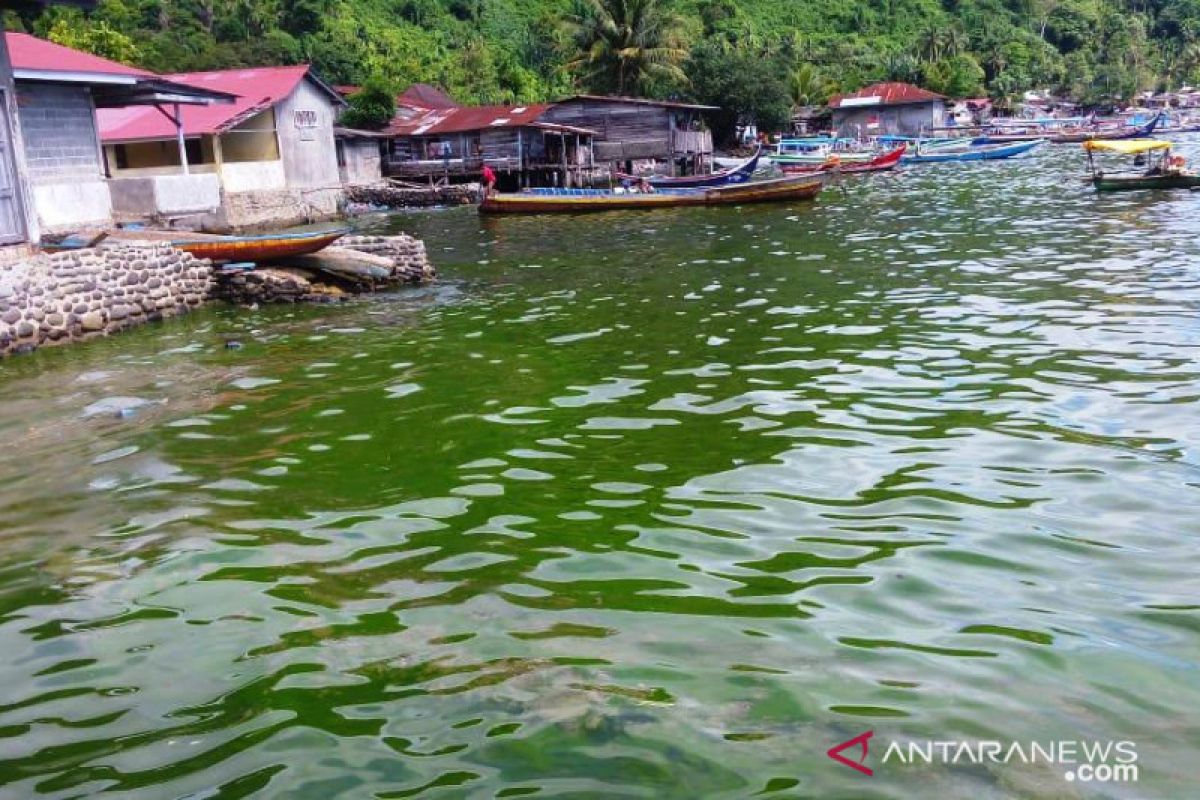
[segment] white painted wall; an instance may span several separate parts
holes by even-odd
[[[34,205],[42,233],[68,232],[79,227],[90,226],[109,226],[112,222],[112,201],[107,182],[102,179],[92,180],[79,180],[67,183],[33,184],[32,191]]]
[[[296,189],[336,189],[341,185],[332,127],[341,108],[327,94],[306,79],[299,83],[291,95],[276,106],[276,123],[288,188]]]
[[[257,191],[286,188],[288,184],[283,161],[240,162],[226,163],[222,164],[221,174],[225,191],[231,193],[250,191]]]
[[[211,211],[219,207],[221,201],[219,180],[215,174],[168,175],[112,178],[108,183],[114,209],[123,213],[151,216],[156,215],[173,215]]]

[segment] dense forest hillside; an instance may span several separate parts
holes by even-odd
[[[578,89],[633,92],[714,102],[771,124],[792,106],[823,102],[831,91],[854,89],[876,79],[907,80],[953,96],[989,94],[1002,101],[1030,88],[1051,88],[1091,104],[1129,98],[1136,91],[1200,79],[1200,0],[683,0],[102,0],[92,13],[57,5],[39,13],[5,12],[7,26],[158,71],[180,71],[248,65],[312,62],[331,83],[361,83],[370,79],[399,87],[416,80],[440,85],[465,102],[534,101]]]

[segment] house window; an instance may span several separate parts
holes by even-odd
[[[187,160],[189,164],[199,164],[204,162],[201,141],[197,139],[185,140],[185,149]]]
[[[129,160],[126,145],[122,144],[119,144],[115,146],[114,152],[117,169],[122,170],[129,168]]]
[[[337,164],[339,168],[344,168],[346,164],[345,144],[341,139],[335,141],[335,148]]]

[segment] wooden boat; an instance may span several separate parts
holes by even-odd
[[[1091,173],[1090,179],[1098,192],[1156,189],[1190,189],[1200,187],[1200,176],[1185,169],[1183,157],[1171,155],[1172,143],[1163,140],[1139,139],[1113,141],[1093,140],[1084,143]],[[1141,157],[1147,160],[1143,168],[1136,172],[1106,173],[1097,168],[1094,154],[1103,152]]]
[[[787,174],[810,174],[819,172],[848,174],[883,171],[894,168],[900,161],[907,149],[907,143],[901,143],[899,147],[877,155],[869,161],[844,163],[839,159],[835,161],[831,157],[820,165],[815,166],[792,164],[781,166],[782,171]]]
[[[761,147],[752,157],[734,167],[706,175],[683,176],[679,177],[648,176],[644,179],[655,189],[706,188],[749,182],[757,168],[761,155]],[[616,176],[619,180],[638,183],[644,178],[617,172]]]
[[[235,261],[264,262],[317,252],[347,234],[349,229],[339,229],[310,232],[276,233],[253,235],[221,235],[175,231],[122,229],[108,232],[105,242],[144,242],[165,243],[198,257],[220,262]],[[73,235],[55,244],[42,246],[49,251],[75,249],[87,246],[93,237],[87,233]]]
[[[1029,151],[1041,144],[1045,139],[1004,144],[961,147],[938,147],[931,149],[919,148],[913,153],[905,153],[901,159],[906,163],[938,163],[995,160],[1011,158]]]
[[[686,190],[666,190],[644,193],[586,189],[535,189],[520,193],[489,195],[479,206],[480,213],[569,213],[704,206],[735,205],[812,199],[825,184],[822,174],[769,180],[704,189]]]
[[[1158,114],[1149,123],[1136,127],[1122,127],[1106,129],[1095,128],[1077,131],[1058,133],[1049,138],[1052,143],[1081,143],[1094,140],[1112,141],[1150,137],[1154,132],[1162,120],[1162,114]]]

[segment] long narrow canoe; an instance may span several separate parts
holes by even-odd
[[[761,153],[761,148],[755,155],[734,167],[706,175],[699,175],[675,177],[646,177],[647,182],[656,189],[695,188],[710,188],[732,184],[749,182],[757,168]],[[616,176],[619,180],[638,182],[642,178],[618,172]]]
[[[1020,155],[1043,143],[1044,139],[1031,141],[963,148],[937,148],[931,151],[911,153],[906,153],[902,160],[907,163],[931,163],[976,161],[1005,159]]]
[[[603,190],[575,189],[538,189],[512,194],[494,194],[484,199],[479,208],[480,213],[575,213],[620,210],[633,210],[698,206],[734,205],[811,199],[816,196],[825,183],[823,175],[815,175],[768,180],[700,190],[667,190],[650,193],[620,193]]]
[[[148,230],[120,230],[109,232],[105,242],[163,242],[198,257],[220,262],[234,261],[263,262],[318,252],[349,232],[347,228],[310,232],[276,233],[253,235],[221,235],[176,231]],[[49,251],[73,249],[85,246],[89,235],[83,234],[67,238],[56,244],[42,246]]]
[[[894,168],[900,161],[907,148],[907,143],[901,143],[899,147],[885,153],[880,154],[866,162],[853,162],[847,163],[827,161],[818,166],[800,165],[792,164],[781,166],[782,171],[788,174],[806,174],[839,172],[843,174],[883,171]]]

